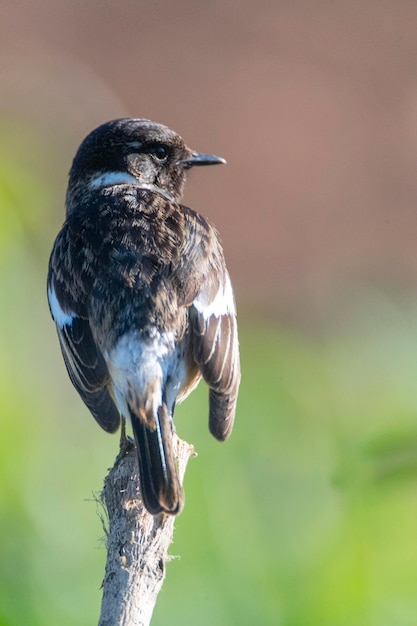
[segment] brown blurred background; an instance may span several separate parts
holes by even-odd
[[[3,0],[0,5],[0,133],[13,135],[16,158],[36,160],[36,142],[46,142],[54,159],[36,165],[64,197],[68,167],[78,144],[88,131],[107,119],[124,116],[148,117],[173,127],[193,147],[225,156],[228,166],[193,173],[184,201],[211,218],[220,230],[240,303],[257,311],[302,321],[318,318],[345,305],[356,290],[371,286],[390,291],[399,286],[417,288],[417,35],[417,3],[413,1],[311,2],[196,0],[159,1],[65,0]],[[50,209],[50,241],[63,218],[63,201]]]

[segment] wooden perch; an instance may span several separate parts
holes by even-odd
[[[166,515],[153,516],[147,512],[143,505],[140,492],[136,451],[133,442],[129,439],[124,439],[114,465],[105,479],[102,498],[108,516],[107,541],[107,557],[99,626],[149,626],[158,594],[165,578],[165,564],[168,559],[168,550],[173,538],[175,517]],[[180,475],[182,482],[188,460],[195,452],[191,445],[174,436],[174,449],[178,460]]]

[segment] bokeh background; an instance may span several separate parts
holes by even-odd
[[[2,0],[0,10],[0,626],[81,626],[98,622],[105,552],[97,493],[117,451],[118,439],[99,430],[74,392],[65,373],[45,298],[46,267],[53,240],[63,221],[67,172],[76,149],[87,132],[108,119],[125,116],[148,117],[176,129],[191,147],[225,156],[228,166],[192,172],[184,201],[211,219],[221,232],[239,307],[243,381],[234,436],[223,446],[210,439],[207,430],[207,393],[203,386],[176,412],[177,431],[200,452],[189,464],[185,481],[186,506],[177,523],[167,577],[154,614],[153,625],[414,626],[417,622],[417,19],[417,3],[411,1],[341,1],[119,0]]]

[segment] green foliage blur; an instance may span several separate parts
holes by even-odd
[[[216,626],[250,625],[299,626],[415,626],[417,611],[417,307],[403,299],[400,304],[378,292],[368,291],[328,328],[309,332],[241,316],[242,387],[234,435],[223,445],[210,438],[207,429],[207,394],[203,384],[176,413],[178,435],[195,445],[199,457],[190,460],[185,478],[186,506],[178,520],[167,575],[154,615],[153,624]],[[63,217],[64,179],[55,187],[53,165],[40,145],[36,160],[13,154],[9,133],[4,133],[0,154],[0,626],[78,626],[97,623],[105,558],[104,536],[97,499],[103,479],[117,452],[118,438],[101,432],[71,387],[63,365],[46,301],[45,284],[48,254]]]

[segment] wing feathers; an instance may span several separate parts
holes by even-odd
[[[108,385],[110,378],[106,363],[102,354],[94,340],[88,320],[78,315],[73,311],[65,312],[59,301],[51,282],[48,289],[48,295],[53,316],[56,323],[60,345],[66,367],[72,383],[96,420],[103,429],[109,432],[114,432],[118,429],[120,422],[120,415],[108,390]]]
[[[62,345],[70,365],[76,375],[79,384],[86,391],[95,391],[103,386],[103,384],[109,380],[109,376],[107,366],[101,353],[98,349],[93,339],[90,327],[87,320],[75,317],[71,325],[66,325],[62,329],[58,329],[58,334]]]
[[[218,393],[212,389],[210,390],[209,395],[210,410],[209,413],[209,429],[213,436],[220,441],[226,440],[230,435],[233,427],[238,388],[236,388],[234,393],[230,393],[226,394],[222,393]]]
[[[213,293],[213,284],[216,277],[210,276],[193,304],[190,317],[194,335],[194,358],[200,369],[204,379],[210,388],[209,401],[210,405],[209,416],[209,429],[218,440],[224,440],[230,435],[233,424],[238,391],[240,380],[240,365],[236,318],[233,292],[228,274],[225,272],[222,283],[218,285],[218,289]]]

